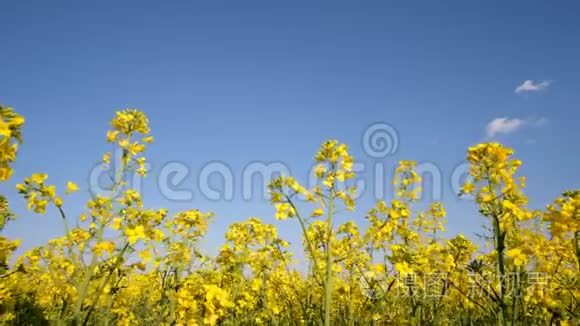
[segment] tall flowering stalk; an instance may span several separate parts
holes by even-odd
[[[354,210],[355,204],[353,197],[357,189],[353,186],[347,186],[346,182],[356,176],[352,170],[354,162],[353,158],[348,152],[348,147],[335,140],[331,140],[322,144],[315,157],[317,164],[314,170],[318,183],[311,190],[307,190],[291,177],[280,177],[273,180],[269,185],[271,196],[271,200],[274,204],[276,209],[276,218],[283,219],[296,216],[300,223],[309,253],[314,263],[314,275],[324,275],[324,315],[323,320],[325,325],[331,325],[334,273],[333,268],[335,263],[333,250],[334,232],[334,220],[337,209],[337,202],[341,202],[348,211]],[[294,199],[295,195],[302,195],[306,200],[316,205],[309,216],[313,219],[320,219],[325,218],[325,228],[323,246],[324,253],[323,258],[313,245],[313,238],[308,231],[307,223],[299,212]],[[319,269],[324,265],[324,270]]]
[[[527,200],[522,190],[525,186],[525,178],[516,179],[515,175],[522,162],[512,158],[513,150],[496,143],[488,143],[470,147],[467,158],[470,164],[470,173],[471,179],[467,181],[463,188],[463,193],[473,193],[479,206],[481,214],[490,219],[492,225],[493,241],[496,256],[497,276],[497,281],[499,285],[499,294],[496,298],[499,312],[498,317],[498,324],[505,325],[508,321],[507,288],[507,268],[506,254],[514,259],[513,263],[517,266],[523,265],[528,259],[519,248],[508,248],[511,239],[517,231],[518,222],[531,219],[534,215],[526,208]]]

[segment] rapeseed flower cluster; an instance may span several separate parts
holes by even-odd
[[[63,223],[63,235],[14,257],[20,242],[0,235],[0,324],[11,325],[449,325],[537,325],[541,324],[574,325],[580,317],[580,190],[571,190],[560,195],[544,210],[530,210],[525,192],[525,179],[517,174],[522,162],[514,158],[513,150],[496,143],[484,143],[467,149],[470,173],[459,195],[472,195],[485,222],[483,236],[486,246],[480,247],[464,235],[446,236],[445,229],[447,211],[439,201],[419,209],[422,180],[413,161],[400,161],[394,177],[395,195],[391,200],[380,200],[363,216],[354,216],[356,197],[354,161],[346,145],[334,140],[324,142],[314,157],[316,184],[308,189],[290,174],[273,179],[268,186],[274,217],[284,223],[299,223],[303,244],[291,244],[280,237],[275,226],[255,217],[230,225],[225,235],[225,241],[214,257],[199,250],[215,216],[194,208],[171,215],[166,209],[148,209],[140,193],[127,183],[134,174],[146,177],[146,149],[153,140],[147,116],[136,108],[117,112],[105,137],[114,149],[102,155],[104,163],[110,166],[109,194],[92,197],[78,217],[68,216],[65,198],[84,188],[69,180],[62,191],[43,173],[35,173],[18,184],[16,191],[23,197],[32,213],[50,215],[55,211],[58,217],[53,221],[46,217],[39,223]],[[0,107],[0,182],[11,178],[24,119],[8,107]],[[5,197],[0,197],[0,231],[15,218]],[[305,269],[297,268],[296,252],[303,248]],[[353,217],[339,224],[337,217]],[[113,153],[122,153],[114,161]]]

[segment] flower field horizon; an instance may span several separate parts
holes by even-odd
[[[580,188],[553,194],[553,202],[543,209],[531,209],[526,194],[526,178],[518,171],[522,163],[512,148],[488,140],[466,149],[464,174],[454,179],[457,196],[472,198],[481,228],[478,239],[466,234],[450,234],[446,230],[447,211],[441,199],[421,206],[423,166],[412,160],[399,160],[392,180],[378,180],[391,186],[394,194],[388,201],[384,193],[374,193],[374,203],[367,208],[360,198],[361,183],[355,179],[359,169],[348,145],[333,139],[324,141],[314,155],[307,183],[283,169],[273,174],[270,166],[252,166],[241,180],[251,180],[257,170],[268,172],[266,196],[275,220],[297,227],[299,243],[287,241],[275,226],[254,215],[228,225],[223,242],[213,255],[201,248],[214,221],[222,217],[194,206],[178,213],[149,205],[138,182],[149,175],[147,152],[155,143],[147,114],[134,108],[116,111],[104,135],[109,151],[93,154],[101,159],[87,185],[71,179],[62,188],[52,184],[50,176],[42,171],[34,171],[11,191],[27,204],[28,214],[14,214],[4,192],[0,197],[0,325],[577,325],[580,317]],[[20,146],[26,146],[25,118],[9,106],[0,106],[0,183],[12,179]],[[18,251],[24,239],[12,238],[5,228],[18,219],[38,219],[62,228],[60,235],[39,246]],[[362,143],[367,154],[379,160],[399,145],[396,131],[387,124],[372,124],[364,134],[388,130],[388,145],[380,147],[376,140]],[[89,189],[92,197],[73,215],[67,199]],[[160,187],[166,197],[189,198],[186,193]],[[160,175],[185,174],[181,166],[173,164]],[[241,197],[251,196],[252,187],[242,189]],[[223,170],[223,166],[215,165],[206,174]],[[206,197],[216,192],[206,185]],[[522,92],[535,85],[529,83],[522,86]],[[361,216],[354,208],[361,206],[365,213]],[[304,259],[297,264],[298,252]]]

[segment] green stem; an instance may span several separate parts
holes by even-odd
[[[287,195],[284,195],[284,196],[293,209],[300,224],[302,231],[307,243],[308,249],[312,258],[315,270],[313,274],[318,283],[321,284],[321,283],[318,279],[318,275],[319,267],[318,263],[317,258],[314,251],[314,247],[309,237],[306,229],[306,225],[298,210],[294,204],[291,200]]]
[[[580,271],[580,231],[576,231],[574,235],[574,239],[573,240],[575,243],[575,250],[577,261],[577,266]]]
[[[91,257],[91,261],[86,272],[85,276],[82,280],[79,287],[78,296],[76,301],[75,314],[75,324],[79,326],[82,320],[81,316],[85,299],[87,295],[89,285],[92,278],[94,274],[94,270],[96,267],[98,259],[97,254],[93,252]],[[121,184],[125,168],[124,157],[126,154],[125,152],[122,159],[120,168],[116,172],[113,185],[111,189],[111,193],[110,198],[112,199],[117,191]],[[97,231],[97,242],[103,241],[102,240],[104,229],[106,223],[102,220]],[[87,242],[87,246],[89,246],[90,238]]]
[[[80,285],[79,295],[78,296],[75,309],[75,317],[76,325],[80,325],[82,319],[81,316],[85,299],[87,295],[89,285],[92,278],[94,274],[94,270],[96,266],[97,260],[97,255],[93,252],[90,263],[86,272],[85,276],[82,281]],[[97,240],[99,243],[102,239],[104,226],[102,223],[97,231]]]
[[[326,271],[325,294],[325,318],[324,322],[325,326],[330,326],[331,322],[332,294],[332,266],[333,262],[332,251],[332,239],[333,227],[334,205],[334,190],[331,186],[328,206],[327,233],[326,256]]]
[[[93,310],[99,299],[102,292],[109,280],[113,273],[119,266],[122,262],[122,258],[124,254],[129,247],[129,243],[127,242],[124,246],[122,250],[120,252],[117,257],[117,264],[111,268],[103,281],[97,290],[96,295],[90,307],[84,320],[83,324],[86,325]]]
[[[506,316],[505,293],[505,273],[504,250],[505,248],[503,232],[501,231],[500,226],[499,218],[496,216],[494,216],[494,230],[496,241],[496,249],[498,256],[498,270],[500,286],[499,304],[500,306],[500,320],[497,322],[501,325],[505,325]]]
[[[498,325],[505,325],[507,314],[505,300],[505,260],[504,256],[505,244],[505,235],[501,228],[501,224],[499,218],[500,214],[494,210],[490,214],[493,220],[493,227],[495,242],[495,248],[498,255],[498,275],[500,287],[499,304],[500,311],[499,312]],[[489,191],[493,193],[495,198],[499,198],[494,194],[496,193],[491,181],[491,176],[490,178],[489,172],[486,173]]]

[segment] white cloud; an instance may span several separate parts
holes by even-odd
[[[534,139],[526,139],[525,144],[530,145],[536,144],[537,141]]]
[[[517,86],[514,92],[516,93],[533,92],[540,91],[546,89],[551,85],[551,81],[541,81],[535,82],[532,80],[525,80],[521,85]]]
[[[541,127],[545,126],[548,122],[548,119],[544,117],[542,117],[531,121],[532,124],[536,127]]]
[[[486,135],[488,138],[492,138],[498,134],[508,134],[514,132],[524,126],[526,122],[523,120],[515,118],[514,119],[510,119],[506,117],[496,118],[487,124],[486,129]]]
[[[544,126],[548,123],[548,119],[544,117],[537,118],[531,119],[523,119],[515,118],[511,119],[507,117],[499,117],[501,118],[496,118],[489,122],[486,126],[486,136],[489,140],[500,134],[509,134],[514,132],[524,127],[530,127],[539,128]]]

